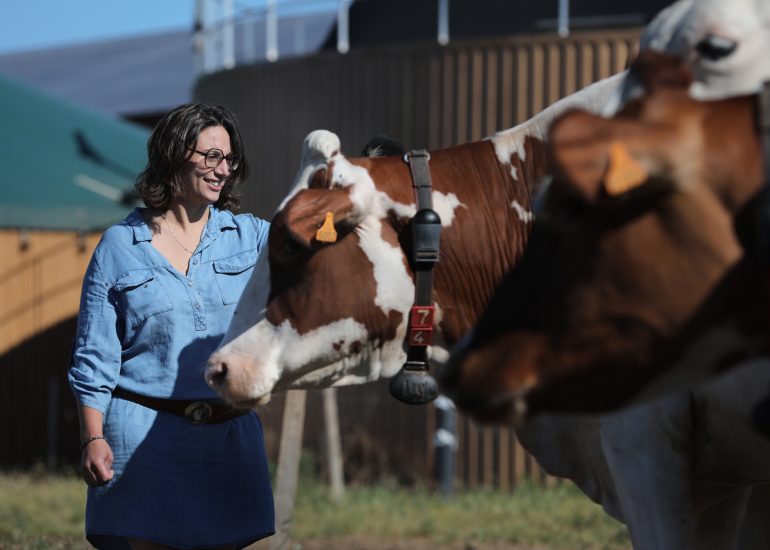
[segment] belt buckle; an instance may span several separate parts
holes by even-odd
[[[212,417],[213,409],[211,405],[204,401],[194,401],[185,408],[184,415],[187,420],[193,424],[198,424],[206,422]]]

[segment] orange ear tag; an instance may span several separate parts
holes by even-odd
[[[604,186],[607,193],[612,196],[618,195],[626,192],[640,185],[646,181],[649,176],[644,167],[633,158],[625,145],[619,141],[615,141],[610,145],[609,156],[609,166],[606,174],[604,178]]]
[[[326,213],[323,225],[317,230],[315,237],[317,241],[322,242],[334,243],[337,239],[337,233],[334,227],[334,219],[333,212],[330,211]]]

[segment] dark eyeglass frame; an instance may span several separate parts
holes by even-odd
[[[189,148],[189,150],[199,154],[204,157],[204,164],[209,168],[215,169],[220,165],[223,160],[226,160],[230,171],[236,170],[239,166],[240,160],[237,156],[232,153],[229,155],[225,156],[222,150],[218,148],[212,148],[205,151],[201,151],[194,148]],[[211,155],[212,152],[217,152],[219,155]]]

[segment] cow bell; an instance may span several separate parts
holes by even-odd
[[[389,389],[392,396],[403,403],[418,405],[428,403],[436,399],[439,393],[437,381],[430,374],[426,363],[419,361],[407,361],[402,368],[390,382]]]
[[[418,267],[432,268],[439,261],[439,248],[441,225],[441,220],[438,214],[432,209],[420,209],[412,219],[413,255],[412,261]]]

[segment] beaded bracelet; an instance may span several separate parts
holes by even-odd
[[[96,436],[92,436],[85,441],[81,444],[80,449],[81,451],[90,443],[94,441],[99,439],[107,441],[106,440],[106,438],[102,435],[94,435]]]

